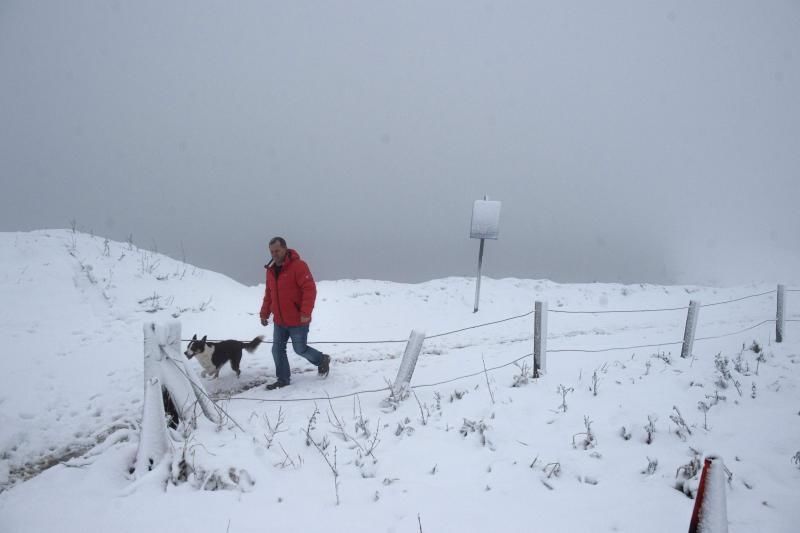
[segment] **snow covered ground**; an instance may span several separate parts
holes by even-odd
[[[180,321],[183,339],[195,334],[246,340],[272,332],[257,321],[264,286],[245,287],[226,277],[126,244],[65,230],[0,234],[0,320],[5,364],[0,383],[0,532],[166,531],[220,532],[305,531],[395,532],[476,531],[678,531],[688,529],[698,477],[692,468],[711,452],[722,456],[729,471],[727,510],[730,532],[790,532],[800,523],[800,279],[787,282],[785,342],[775,343],[776,292],[773,284],[720,288],[601,284],[563,285],[540,280],[483,279],[480,311],[473,315],[474,279],[450,278],[411,285],[368,280],[321,281],[309,341],[334,357],[330,377],[321,380],[311,366],[290,351],[293,385],[273,392],[263,388],[274,376],[269,343],[244,357],[240,379],[226,365],[217,380],[200,380],[227,415],[220,425],[199,417],[196,427],[170,432],[172,451],[152,473],[132,473],[143,408],[143,322]],[[395,405],[387,405],[387,383],[396,377],[405,343],[351,343],[355,341],[405,341],[413,328],[428,334],[412,380],[413,395]],[[547,373],[539,380],[523,379],[530,374],[534,301],[548,301]],[[692,358],[679,357],[689,300],[702,303]],[[444,335],[439,334],[508,318],[512,319]]]

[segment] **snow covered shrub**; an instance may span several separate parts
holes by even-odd
[[[762,353],[762,349],[761,347],[756,340],[753,340],[753,341],[751,345],[748,349],[756,354],[758,354]]]
[[[679,467],[676,471],[676,481],[675,488],[691,498],[695,496],[699,483],[698,475],[701,470],[702,466],[700,458],[700,453],[696,450],[690,447],[691,457],[689,462]]]
[[[645,475],[653,475],[655,472],[657,468],[658,464],[658,459],[652,459],[648,457],[647,458],[648,462],[648,466],[641,473]]]
[[[720,395],[718,390],[714,390],[714,395],[706,395],[706,398],[710,400],[709,404],[710,406],[714,406],[718,404],[720,400],[725,401],[727,400],[726,396],[722,395]]]
[[[420,421],[423,426],[428,424],[426,423],[430,417],[430,411],[427,405],[422,403],[417,396],[415,392],[412,391],[415,399],[418,405],[421,417],[420,416]]]
[[[542,470],[546,476],[541,479],[542,484],[550,490],[554,490],[554,487],[550,484],[549,480],[553,477],[559,478],[561,471],[561,465],[557,462],[552,463],[545,464]]]
[[[749,363],[744,359],[741,353],[733,360],[734,366],[734,370],[740,374],[745,375],[750,375],[750,370]]]
[[[698,410],[700,410],[704,415],[704,425],[703,427],[707,432],[709,429],[707,425],[707,414],[710,409],[710,405],[709,405],[702,401],[698,401]]]
[[[567,388],[563,384],[559,384],[556,392],[562,396],[562,404],[557,408],[563,410],[563,413],[567,411],[566,397],[567,393],[573,392],[575,390],[571,387]]]
[[[243,469],[236,470],[233,466],[226,471],[221,471],[215,470],[210,472],[206,472],[202,470],[198,471],[194,482],[194,486],[199,489],[212,491],[219,490],[238,490],[242,492],[249,492],[255,484],[255,482],[247,471]]]
[[[392,383],[388,379],[384,379],[388,387],[389,396],[383,399],[380,404],[382,408],[385,412],[389,412],[396,411],[405,396],[404,396],[403,392],[408,393],[406,388],[402,392],[396,391]]]
[[[401,436],[404,434],[409,436],[413,434],[415,430],[411,425],[411,421],[407,416],[403,421],[399,422],[397,427],[395,431],[395,436]]]
[[[728,383],[732,378],[729,367],[729,361],[727,357],[723,357],[719,352],[715,357],[715,366],[719,376],[716,382],[719,388],[724,389],[728,388]]]
[[[622,426],[620,433],[620,436],[625,440],[630,440],[632,435],[631,434],[625,427],[626,426]]]
[[[762,350],[758,355],[756,359],[756,367],[755,374],[759,376],[759,371],[760,363],[766,362],[766,358],[765,354]]]
[[[687,434],[690,435],[692,434],[691,430],[688,425],[683,418],[680,412],[676,406],[672,406],[675,413],[670,415],[670,419],[677,425],[675,432],[683,442],[687,440]]]
[[[590,388],[593,394],[593,396],[597,396],[598,390],[598,382],[599,380],[598,376],[597,371],[596,369],[593,373],[592,378],[592,385]]]
[[[651,444],[654,440],[654,433],[656,432],[655,423],[657,421],[658,417],[654,415],[648,415],[648,424],[644,428],[646,434],[645,441],[647,445]]]
[[[657,352],[650,357],[654,358],[659,359],[663,361],[666,365],[671,365],[672,363],[671,353],[666,353],[662,351],[661,352]]]
[[[591,424],[593,423],[588,416],[584,416],[584,422],[586,431],[577,433],[573,435],[572,442],[574,448],[580,447],[585,450],[591,448],[593,448],[596,444],[596,439],[594,435],[591,430]],[[576,443],[576,437],[581,436],[579,435],[583,435],[583,439],[579,442]]]
[[[462,399],[464,395],[469,391],[465,390],[461,391],[457,390],[454,390],[450,397],[450,403],[454,403],[454,400],[458,400]]]
[[[272,423],[268,417],[267,413],[263,413],[263,417],[266,428],[264,435],[267,450],[271,447],[274,440],[277,434],[288,430],[286,428],[282,429],[281,428],[285,421],[285,417],[281,407],[279,406],[276,423]]]
[[[513,376],[513,380],[512,387],[520,387],[528,384],[530,376],[529,375],[529,369],[526,361],[522,361],[522,365],[515,363],[520,372],[519,374]]]
[[[459,431],[462,436],[466,438],[470,433],[478,433],[478,438],[482,446],[487,446],[491,449],[494,449],[493,445],[486,435],[489,427],[482,419],[476,422],[465,418],[463,424]]]
[[[800,468],[800,451],[798,451],[793,457],[792,459],[795,464]]]

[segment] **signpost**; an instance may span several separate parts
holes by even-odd
[[[474,201],[472,217],[470,238],[480,239],[475,300],[474,309],[473,313],[478,311],[480,290],[481,273],[484,244],[484,239],[497,239],[499,234],[499,220],[501,205],[501,201],[489,201],[486,195],[483,200]]]

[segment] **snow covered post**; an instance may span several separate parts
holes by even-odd
[[[776,342],[780,343],[783,339],[784,319],[784,303],[785,285],[779,284],[777,288],[777,300],[776,323]]]
[[[163,325],[152,323],[145,323],[143,327],[144,335],[144,351],[145,379],[158,378],[162,386],[167,392],[181,420],[188,421],[193,419],[195,403],[199,405],[207,418],[216,423],[221,422],[221,416],[191,368],[187,364],[185,358],[181,357],[180,343],[181,339],[181,331],[180,322],[171,321]]]
[[[728,527],[724,464],[720,456],[711,455],[706,457],[695,501],[689,529],[689,533],[728,533]]]
[[[417,330],[412,330],[404,352],[402,361],[392,389],[392,393],[394,397],[401,399],[406,395],[415,367],[418,358],[425,338],[425,333]]]
[[[686,323],[683,343],[682,347],[681,356],[683,358],[689,357],[692,353],[699,308],[699,301],[691,300],[687,314],[687,318]]]
[[[535,301],[534,328],[534,348],[533,377],[536,378],[540,377],[542,373],[546,371],[546,352],[547,330],[547,310],[548,306],[546,301]]]
[[[478,312],[480,289],[482,261],[484,248],[484,239],[497,239],[499,232],[499,219],[501,204],[499,201],[488,201],[488,197],[485,194],[483,202],[479,200],[474,202],[471,225],[470,237],[480,239],[475,300],[473,312]]]
[[[157,377],[150,377],[145,384],[143,413],[140,439],[136,457],[134,471],[137,478],[152,470],[158,465],[169,450],[167,430],[165,423],[166,416],[163,402],[161,385]]]

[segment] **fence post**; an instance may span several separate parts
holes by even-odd
[[[689,533],[728,533],[728,527],[724,465],[721,457],[711,455],[706,457],[697,492],[693,511],[690,522]]]
[[[782,283],[777,286],[777,299],[776,322],[776,342],[780,343],[783,341],[784,319],[784,299],[785,287]]]
[[[542,373],[546,372],[546,353],[547,331],[547,301],[535,301],[534,328],[534,350],[533,377],[536,378],[540,377]]]
[[[165,421],[166,417],[163,400],[161,383],[157,377],[150,377],[145,385],[142,422],[139,445],[136,456],[134,471],[137,478],[142,476],[159,464],[168,451],[168,439]]]
[[[692,353],[699,310],[699,301],[691,300],[687,314],[687,318],[686,323],[683,343],[682,347],[681,356],[683,358],[689,357]]]
[[[392,393],[396,398],[401,399],[407,395],[408,387],[414,371],[416,363],[422,348],[425,337],[425,333],[417,330],[412,330],[404,352],[400,367],[392,389]]]
[[[194,417],[195,405],[199,405],[204,415],[214,423],[220,423],[222,419],[217,408],[209,398],[204,388],[181,354],[180,346],[181,338],[181,327],[178,321],[170,321],[165,324],[145,323],[143,327],[144,335],[144,371],[146,381],[156,377],[168,394],[178,412],[180,419],[190,423]]]

